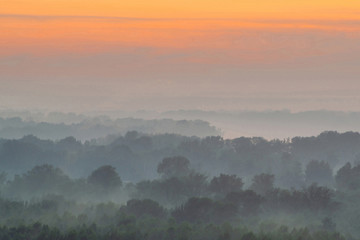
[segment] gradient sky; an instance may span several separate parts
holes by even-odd
[[[165,0],[142,1],[88,0],[0,0],[0,109],[34,109],[72,111],[137,110],[141,109],[158,110],[183,109],[226,110],[252,110],[289,109],[294,111],[319,109],[360,111],[360,0],[339,1],[301,0],[288,1],[280,0],[261,0],[245,1],[223,0],[185,0],[181,1]]]

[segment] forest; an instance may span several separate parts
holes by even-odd
[[[360,213],[358,202],[360,195],[360,134],[356,132],[324,132],[317,136],[267,140],[261,137],[225,139],[219,136],[191,137],[174,134],[152,134],[130,131],[123,135],[112,135],[87,141],[80,141],[71,136],[60,140],[45,140],[30,134],[18,139],[0,139],[0,239],[186,239],[360,239],[359,221]]]
[[[120,134],[124,134],[128,131],[139,131],[150,134],[157,133],[167,133],[180,134],[186,136],[198,136],[203,137],[211,135],[219,135],[220,131],[206,121],[198,120],[175,120],[167,118],[163,119],[153,119],[149,120],[141,118],[135,118],[131,117],[119,118],[114,119],[107,116],[86,117],[81,115],[71,114],[54,113],[43,116],[31,115],[24,114],[22,117],[17,116],[7,117],[2,117],[2,115],[7,115],[0,111],[0,136],[3,138],[20,138],[26,135],[35,135],[40,138],[56,140],[70,136],[74,137],[79,140],[83,141],[106,136],[115,133]]]
[[[0,240],[360,240],[360,0],[253,0],[185,0],[181,1],[167,0],[0,0]]]

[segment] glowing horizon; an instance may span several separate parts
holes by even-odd
[[[270,1],[266,0],[248,1],[242,1],[224,0],[220,2],[213,0],[198,0],[192,1],[188,0],[180,1],[159,0],[136,2],[138,1],[127,1],[105,0],[99,1],[71,0],[39,0],[33,1],[25,0],[11,1],[7,0],[2,3],[0,14],[47,15],[97,16],[122,17],[172,18],[236,18],[240,17],[263,18],[273,18],[274,16],[284,18],[310,18],[314,19],[323,18],[340,18],[359,17],[359,13],[360,5],[359,1],[353,0],[344,1],[336,0],[324,1],[326,0],[296,0],[290,1],[280,0]]]
[[[358,80],[360,60],[360,2],[355,0],[345,1],[264,1],[210,1],[200,0],[179,2],[160,0],[148,2],[122,2],[111,0],[97,1],[71,0],[24,0],[14,1],[6,0],[0,3],[0,74],[2,107],[13,106],[44,105],[52,95],[60,102],[67,98],[76,99],[81,89],[90,86],[103,90],[99,91],[89,89],[87,93],[81,92],[81,96],[89,100],[102,98],[115,108],[132,107],[126,102],[134,102],[135,95],[147,96],[147,100],[138,102],[135,108],[146,108],[150,98],[159,97],[165,101],[170,97],[185,98],[191,96],[220,98],[239,95],[243,98],[266,95],[269,99],[278,94],[293,96],[295,91],[309,99],[307,92],[314,90],[319,95],[335,98],[339,89],[345,97],[345,92],[360,91]],[[334,104],[330,105],[325,102],[307,107],[296,104],[289,106],[295,109],[334,108]],[[282,108],[288,105],[266,105],[269,101],[264,100],[263,108]],[[206,108],[208,104],[200,103],[180,106]],[[242,103],[232,100],[232,108],[244,108]],[[28,89],[36,89],[39,93],[33,103],[30,98],[35,98]],[[336,104],[337,108],[348,107],[346,97],[343,104]],[[351,109],[357,109],[356,100],[352,99]],[[254,102],[249,99],[249,107]],[[228,107],[229,103],[224,103],[224,108]],[[189,92],[189,85],[193,86]]]

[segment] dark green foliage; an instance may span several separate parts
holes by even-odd
[[[290,189],[295,188],[299,189],[305,185],[304,178],[301,161],[295,160],[292,154],[288,152],[283,152],[281,158],[281,159],[278,164],[275,165],[276,171],[273,172],[276,176],[275,183],[278,187]]]
[[[151,217],[162,218],[166,217],[166,212],[164,208],[159,205],[160,204],[150,199],[146,199],[140,200],[136,199],[132,199],[127,202],[126,206],[121,207],[119,211],[126,214],[131,215],[138,217],[151,216]]]
[[[28,136],[18,140],[0,140],[0,165],[4,173],[0,175],[0,227],[0,239],[140,239],[190,239],[223,240],[260,239],[264,240],[301,239],[344,239],[335,230],[341,231],[351,240],[350,234],[359,237],[358,223],[360,218],[358,208],[360,173],[359,166],[352,167],[348,162],[336,174],[336,189],[332,188],[332,167],[345,161],[353,161],[359,154],[358,146],[360,142],[356,134],[327,132],[312,138],[295,138],[291,141],[267,140],[260,138],[240,138],[226,141],[220,137],[192,138],[173,135],[145,135],[138,132],[130,132],[122,137],[113,137],[111,141],[105,139],[84,144],[71,137],[56,142],[40,140],[33,136]],[[15,170],[20,166],[30,171],[13,176]],[[129,180],[123,189],[121,179]],[[277,224],[285,224],[289,227],[277,227]],[[309,184],[315,180],[320,184]],[[74,174],[70,177],[63,172]]]
[[[106,229],[101,229],[93,225],[84,225],[63,232],[56,228],[52,228],[48,226],[37,223],[30,225],[25,225],[12,228],[4,227],[0,227],[0,239],[3,240],[90,240],[179,240],[194,239],[221,240],[235,239],[246,240],[278,240],[282,239],[287,240],[346,240],[340,234],[323,231],[319,231],[311,232],[307,229],[294,229],[289,232],[281,229],[275,229],[267,234],[261,233],[257,233],[250,231],[232,227],[227,225],[218,226],[210,225],[201,225],[165,223],[156,222],[154,228],[140,228],[141,222],[135,222],[127,225],[117,226],[113,226]]]
[[[143,181],[136,184],[136,191],[133,197],[138,198],[150,198],[155,200],[165,205],[171,204],[172,205],[178,205],[182,203],[191,197],[198,196],[203,196],[207,194],[208,186],[207,177],[201,174],[194,172],[192,172],[187,175],[182,177],[163,178],[159,180],[149,181]]]
[[[52,165],[44,164],[46,165],[36,166],[32,169],[21,176],[16,175],[13,181],[11,182],[10,189],[6,190],[12,194],[24,196],[33,196],[37,194],[50,193],[60,193],[64,192],[67,187],[72,183],[69,177],[63,173],[61,169],[53,167]]]
[[[331,218],[327,217],[323,219],[322,222],[322,227],[325,231],[334,232],[335,232],[336,228],[336,225]]]
[[[220,176],[218,177],[214,177],[211,181],[209,187],[210,190],[216,193],[224,194],[224,195],[230,192],[237,192],[242,190],[243,183],[241,178],[237,177],[236,175],[232,175],[220,174]]]
[[[187,187],[186,183],[182,177],[181,179],[173,177],[168,179],[149,181],[143,181],[136,184],[136,191],[134,195],[135,198],[148,198],[153,199],[163,204],[167,204],[176,205],[186,200],[188,192],[187,191]]]
[[[201,222],[205,223],[212,222],[221,223],[221,222],[233,220],[236,216],[237,212],[237,209],[235,205],[229,202],[214,201],[208,198],[190,198],[187,202],[173,211],[172,215],[176,220],[180,221],[197,222]]]
[[[100,186],[103,188],[111,190],[112,189],[119,187],[121,187],[122,183],[122,182],[114,167],[110,166],[111,165],[108,165],[100,167],[98,169],[94,170],[88,178],[88,182],[96,186]]]
[[[242,236],[241,240],[256,240],[257,239],[255,235],[253,235],[255,234],[251,232],[249,233],[248,233]]]
[[[290,212],[299,212],[306,210],[310,210],[313,212],[325,211],[332,212],[339,208],[339,203],[333,200],[334,192],[330,189],[325,187],[314,185],[308,187],[301,190],[294,190],[296,189],[289,190],[275,189],[266,195],[266,208],[283,211]]]
[[[206,222],[210,221],[213,208],[214,205],[212,200],[208,198],[190,198],[186,203],[175,210],[172,214],[173,217],[179,221],[200,222]]]
[[[269,174],[262,173],[262,174],[254,176],[252,182],[252,184],[250,188],[251,189],[257,193],[263,195],[273,190],[274,186],[275,175]]]
[[[358,165],[354,167],[352,167],[350,163],[346,163],[343,167],[339,169],[335,177],[336,182],[336,186],[340,189],[347,190],[355,190],[360,188],[360,165]]]
[[[329,163],[328,163],[324,161],[320,161],[312,160],[307,165],[305,171],[305,176],[306,182],[307,184],[311,184],[316,183],[323,186],[332,186],[333,184],[333,179],[332,170],[330,167]]]
[[[190,172],[189,165],[190,167],[190,161],[186,158],[182,156],[175,156],[177,157],[172,157],[164,158],[157,168],[157,172],[163,176],[164,178],[179,177],[185,176],[189,174]]]
[[[245,190],[247,191],[237,192],[232,192],[228,194],[227,194],[225,199],[226,201],[231,203],[237,207],[238,211],[241,215],[246,216],[255,215],[259,213],[261,204],[263,203],[265,199],[261,196],[251,190]]]
[[[17,140],[0,140],[0,166],[2,170],[8,172],[10,176],[17,174],[21,175],[25,169],[30,169],[37,165],[50,164],[62,169],[71,176],[76,178],[87,176],[95,169],[105,165],[110,165],[116,168],[122,179],[135,182],[145,179],[153,179],[157,177],[157,167],[159,160],[172,156],[182,156],[191,160],[191,167],[198,172],[205,172],[210,176],[217,176],[221,173],[229,175],[235,174],[244,179],[248,179],[265,172],[276,176],[276,187],[299,188],[303,186],[303,170],[312,159],[316,159],[320,162],[328,163],[331,168],[349,162],[353,162],[359,154],[360,137],[358,133],[346,132],[348,133],[325,132],[316,137],[296,137],[290,140],[274,140],[268,141],[262,138],[249,138],[243,137],[230,140],[225,140],[218,136],[214,136],[202,138],[194,137],[186,137],[172,134],[154,135],[148,135],[133,131],[124,136],[110,136],[103,139],[88,141],[84,144],[72,137],[67,137],[59,141],[42,140],[30,135]],[[188,174],[186,160],[183,165],[172,169],[167,167],[159,169],[164,177],[170,177]],[[318,180],[319,185],[331,186],[333,183],[326,173],[322,178]],[[314,181],[313,176],[309,170],[307,180],[308,186]]]
[[[187,177],[183,178],[184,183],[185,181],[186,189],[186,195],[189,196],[203,196],[207,194],[208,184],[207,178],[205,175],[195,172],[191,172]]]

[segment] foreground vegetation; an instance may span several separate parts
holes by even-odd
[[[310,240],[326,239],[327,240],[341,240],[345,238],[336,233],[324,231],[316,231],[311,233],[308,229],[304,228],[290,230],[284,226],[279,227],[270,232],[263,232],[255,233],[245,228],[236,228],[226,224],[220,226],[216,225],[190,224],[188,223],[178,224],[171,221],[165,222],[160,222],[153,219],[139,220],[135,220],[130,218],[124,219],[120,218],[116,224],[103,228],[98,228],[95,224],[88,226],[84,225],[78,226],[66,231],[62,232],[57,228],[52,228],[48,226],[37,223],[27,226],[9,227],[4,227],[0,228],[0,239],[5,240],[21,240],[25,239],[30,240],[91,240],[178,240],[192,239],[223,240],[237,239],[240,240],[276,240],[280,239],[293,240],[303,239]]]
[[[31,135],[18,140],[0,140],[0,163],[5,171],[0,176],[0,239],[195,239],[360,239],[359,223],[360,215],[358,201],[360,194],[360,167],[358,163],[360,135],[356,133],[339,134],[334,132],[328,132],[314,138],[296,138],[284,141],[269,141],[259,138],[242,138],[231,140],[224,140],[219,137],[191,138],[174,135],[144,135],[131,131],[125,136],[115,137],[84,143],[69,138],[56,142],[39,139]],[[151,178],[125,181],[122,173],[137,173],[138,171],[151,172]],[[73,167],[78,173],[82,167],[86,169],[93,168],[87,175],[68,175],[66,169]],[[20,165],[32,167],[13,176],[12,168]],[[268,160],[278,169],[267,172]],[[213,168],[211,173],[204,173],[202,166],[206,162],[206,169]],[[161,158],[156,161],[150,160],[156,156]],[[45,155],[52,159],[46,162]],[[231,170],[224,166],[234,166]]]

